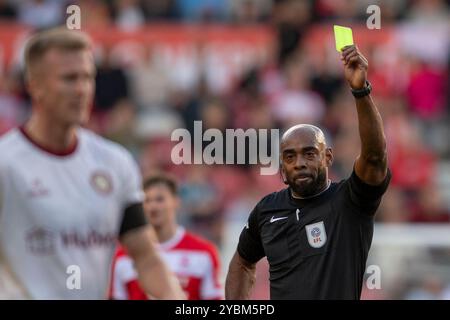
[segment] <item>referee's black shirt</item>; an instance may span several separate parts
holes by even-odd
[[[373,217],[388,186],[391,175],[389,171],[383,183],[378,186],[372,186],[365,183],[353,172],[349,178],[338,183],[332,183],[326,191],[316,197],[301,200],[293,198],[289,188],[268,195],[259,202],[251,213],[246,226],[241,233],[237,250],[241,257],[250,262],[256,262],[266,255],[270,266],[270,287],[271,299],[360,299],[363,278],[367,258],[373,235]]]

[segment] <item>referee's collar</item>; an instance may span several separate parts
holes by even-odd
[[[331,185],[331,181],[332,180],[328,179],[326,188],[318,193],[314,195],[306,197],[295,197],[293,194],[292,189],[290,190],[291,194],[294,199],[302,200],[306,200],[318,197],[319,196],[323,193],[327,191]]]
[[[292,191],[291,187],[287,187],[287,191],[290,202],[294,204],[295,205],[306,206],[304,205],[310,204],[317,201],[322,201],[327,198],[327,196],[332,193],[331,192],[336,184],[329,180],[327,188],[316,195],[305,198],[296,198],[292,195]]]

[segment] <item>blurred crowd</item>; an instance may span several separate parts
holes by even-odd
[[[83,27],[96,28],[113,25],[127,33],[153,23],[219,25],[263,25],[272,29],[276,40],[266,61],[248,65],[244,73],[229,86],[222,88],[201,64],[174,70],[158,63],[149,47],[142,63],[132,66],[119,63],[105,52],[102,59],[98,59],[97,85],[93,116],[89,127],[101,134],[126,146],[140,163],[144,176],[163,170],[178,176],[183,204],[180,220],[183,224],[211,239],[220,247],[224,238],[224,223],[229,219],[245,220],[251,209],[263,195],[283,188],[280,176],[260,176],[259,166],[250,165],[174,165],[171,159],[172,142],[170,136],[172,128],[186,128],[192,132],[194,120],[203,120],[203,129],[216,128],[224,132],[226,128],[285,129],[296,123],[311,123],[323,129],[334,152],[335,160],[330,172],[333,180],[341,180],[350,174],[359,149],[359,139],[354,101],[344,80],[338,54],[329,50],[320,55],[313,54],[306,44],[307,35],[326,24],[358,25],[365,27],[367,17],[366,8],[372,3],[381,7],[381,32],[385,29],[396,35],[395,45],[367,46],[361,49],[369,61],[369,78],[374,88],[373,97],[383,116],[393,180],[377,215],[377,221],[391,223],[444,223],[450,221],[450,132],[448,67],[450,59],[449,18],[449,1],[443,0],[372,0],[319,0],[315,1],[285,0],[82,0],[69,2],[80,5]],[[17,23],[36,29],[47,28],[64,23],[67,2],[57,0],[0,0],[0,24]],[[14,65],[3,69],[0,81],[0,134],[24,121],[29,113],[30,102],[23,85],[21,69]]]
[[[403,21],[421,20],[435,23],[439,21],[445,21],[448,17],[448,0],[397,0],[393,1],[379,0],[207,0],[198,1],[194,0],[76,0],[72,1],[64,0],[0,0],[0,19],[19,22],[35,28],[45,28],[54,26],[64,22],[64,14],[68,5],[74,4],[79,5],[84,13],[85,26],[92,25],[98,26],[115,24],[121,28],[128,29],[139,27],[147,23],[158,22],[195,22],[236,24],[277,23],[284,22],[286,27],[295,25],[306,27],[312,24],[328,21],[365,22],[367,18],[366,10],[369,5],[378,5],[382,13],[383,23],[397,23]]]

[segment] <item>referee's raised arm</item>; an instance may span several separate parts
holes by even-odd
[[[344,65],[345,77],[352,90],[355,100],[357,110],[360,136],[361,142],[361,151],[355,163],[355,173],[362,181],[370,185],[378,185],[383,182],[387,174],[387,159],[386,142],[384,133],[382,120],[378,110],[370,96],[371,86],[367,79],[368,63],[367,59],[363,56],[357,47],[352,45],[345,47],[342,52],[341,59]]]

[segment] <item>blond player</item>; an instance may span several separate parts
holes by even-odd
[[[102,299],[107,297],[110,266],[118,238],[133,259],[142,286],[147,294],[163,299],[183,298],[184,295],[175,278],[162,261],[151,240],[153,230],[146,222],[142,208],[141,178],[137,167],[131,156],[123,147],[106,140],[82,127],[88,120],[93,99],[95,83],[95,69],[89,38],[80,32],[61,29],[54,29],[35,35],[28,43],[25,50],[26,78],[27,87],[32,99],[32,113],[30,118],[22,127],[14,129],[0,138],[0,294],[2,298],[63,299]]]

